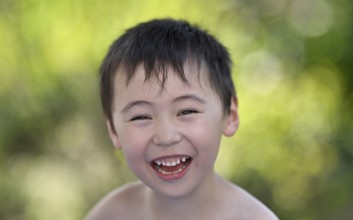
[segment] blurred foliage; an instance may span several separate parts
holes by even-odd
[[[201,0],[191,1],[131,0],[107,1],[89,0],[85,1],[73,0],[50,1],[46,0],[0,0],[0,219],[10,220],[21,219],[80,219],[106,193],[118,186],[135,179],[127,167],[120,152],[114,151],[107,136],[98,98],[97,69],[110,43],[127,28],[139,22],[158,17],[170,17],[187,19],[204,27],[214,34],[230,49],[234,62],[234,78],[239,95],[241,126],[235,137],[224,140],[216,166],[217,171],[249,191],[275,211],[281,219],[311,220],[318,219],[353,219],[353,75],[353,43],[353,3],[349,0]]]

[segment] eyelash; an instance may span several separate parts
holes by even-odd
[[[197,113],[199,112],[197,110],[189,109],[184,109],[186,110],[182,110],[179,114],[178,112],[178,116],[187,115]]]
[[[142,115],[138,116],[136,116],[131,119],[130,121],[145,120],[152,119],[148,116]]]
[[[198,111],[196,110],[190,109],[186,109],[181,111],[177,114],[177,116],[181,116],[193,114],[198,113]],[[130,119],[130,121],[146,120],[152,119],[150,118],[152,117],[145,115],[138,115],[140,116],[136,116]]]

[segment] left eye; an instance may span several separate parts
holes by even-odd
[[[188,110],[182,110],[179,114],[178,112],[178,116],[187,115],[191,114],[198,113],[198,111],[190,109],[186,109]]]

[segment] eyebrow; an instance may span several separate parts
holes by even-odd
[[[179,102],[187,100],[190,100],[198,102],[204,104],[206,103],[206,100],[196,95],[192,94],[187,94],[189,95],[184,95],[176,98],[172,101],[175,102]]]
[[[204,99],[196,95],[192,94],[187,94],[189,95],[185,95],[175,98],[173,101],[173,103],[178,102],[187,101],[185,100],[190,100],[198,102],[202,104],[205,104],[207,101]],[[136,106],[141,106],[145,105],[150,106],[154,105],[150,102],[143,100],[138,100],[130,102],[121,110],[121,113],[124,113],[128,111],[132,108]]]
[[[128,111],[135,106],[147,105],[150,106],[153,104],[147,101],[141,100],[136,100],[138,101],[133,101],[128,103],[121,111],[121,113],[124,113]]]

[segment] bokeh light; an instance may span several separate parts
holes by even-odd
[[[265,203],[282,219],[310,220],[319,219],[351,219],[353,215],[351,208],[353,204],[353,107],[352,46],[351,42],[353,6],[350,0],[274,0],[252,1],[229,0],[163,1],[159,0],[83,1],[70,1],[22,0],[22,1],[0,1],[0,219],[27,219],[31,220],[52,219],[81,219],[94,204],[108,192],[123,184],[136,179],[127,166],[120,151],[114,150],[107,133],[99,99],[97,73],[101,61],[111,42],[127,28],[139,22],[158,17],[169,17],[186,19],[205,28],[223,42],[229,50],[234,61],[233,74],[239,101],[240,127],[235,137],[223,139],[216,167],[217,172],[244,188]]]

